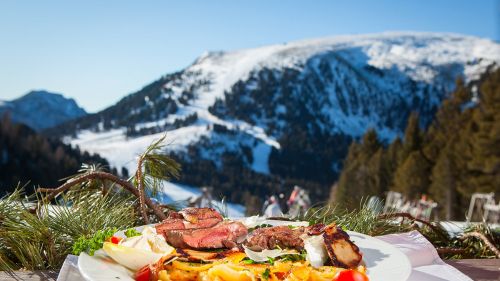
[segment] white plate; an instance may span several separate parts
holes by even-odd
[[[351,239],[360,249],[363,254],[363,261],[367,268],[367,273],[370,281],[378,281],[397,280],[403,281],[407,280],[411,273],[412,268],[407,256],[395,247],[390,244],[376,238],[355,232],[347,231]]]
[[[367,268],[367,273],[370,281],[381,281],[394,280],[403,281],[407,280],[411,273],[411,265],[407,257],[403,253],[393,246],[385,242],[370,236],[354,232],[348,231],[352,241],[358,246],[363,254],[363,261]],[[88,281],[106,281],[110,280],[133,281],[133,272],[118,264],[111,260],[101,249],[92,256],[82,253],[79,257],[78,266],[81,273]]]
[[[101,250],[94,252],[94,256],[90,256],[85,253],[81,253],[78,259],[78,267],[80,272],[85,279],[91,281],[108,281],[112,280],[127,281],[134,281],[134,273],[131,271],[120,265],[115,262],[110,258]]]

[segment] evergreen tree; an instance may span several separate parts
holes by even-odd
[[[460,211],[456,189],[458,175],[458,171],[456,169],[455,162],[449,151],[451,146],[446,146],[445,149],[440,152],[436,162],[432,169],[431,180],[431,184],[429,189],[429,193],[432,199],[440,203],[442,207],[439,212],[447,219],[445,220],[450,220],[458,215]]]
[[[385,179],[387,186],[386,188],[392,187],[393,185],[394,174],[399,164],[398,160],[402,151],[402,144],[401,140],[398,136],[388,147],[385,152],[383,156],[382,171],[386,178]]]
[[[345,161],[344,168],[339,180],[338,184],[333,192],[334,201],[342,205],[351,209],[356,207],[361,200],[371,195],[377,195],[384,189],[381,187],[383,183],[380,178],[380,174],[382,167],[383,152],[376,131],[371,128],[364,136],[360,144],[353,142],[349,149],[348,155]]]
[[[404,141],[401,147],[401,152],[397,153],[398,159],[398,166],[394,173],[393,183],[394,185],[393,189],[402,193],[410,199],[411,199],[426,192],[429,184],[429,178],[430,164],[421,151],[423,144],[422,132],[419,126],[419,119],[418,114],[412,113],[409,118],[407,127],[404,136]]]
[[[460,136],[459,132],[471,118],[468,110],[464,110],[464,104],[470,101],[471,97],[470,90],[464,85],[462,80],[457,80],[457,85],[453,94],[450,98],[443,101],[441,106],[437,113],[434,121],[429,128],[426,134],[427,142],[428,145],[423,149],[424,153],[428,159],[437,159],[441,150],[449,143],[455,143]]]
[[[407,125],[404,136],[404,140],[401,152],[398,159],[399,163],[403,163],[406,159],[413,151],[421,149],[422,145],[422,133],[419,124],[419,119],[418,114],[413,112],[408,119]]]
[[[396,171],[394,179],[394,186],[396,190],[401,192],[409,199],[414,199],[421,195],[426,193],[430,182],[429,176],[431,167],[420,151],[413,151],[399,167]]]
[[[480,100],[478,106],[473,109],[472,118],[471,122],[463,131],[462,148],[466,148],[463,152],[463,156],[466,162],[466,172],[459,190],[461,194],[468,197],[474,192],[500,192],[500,71],[496,71],[489,76],[482,84],[480,90]]]
[[[462,80],[458,80],[456,89],[451,97],[443,101],[442,106],[436,114],[436,118],[426,133],[426,144],[423,151],[427,159],[430,159],[433,163],[431,179],[431,185],[429,189],[432,198],[441,205],[440,211],[441,215],[447,219],[451,219],[461,215],[461,205],[458,201],[466,201],[466,199],[461,197],[457,194],[457,186],[460,181],[461,174],[459,171],[460,162],[463,162],[463,148],[457,151],[457,142],[464,136],[460,131],[470,123],[471,110],[463,107],[469,103],[470,105],[471,94],[469,89],[463,84]]]

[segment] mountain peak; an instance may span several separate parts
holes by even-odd
[[[18,98],[11,101],[5,101],[0,104],[0,114],[9,113],[12,120],[18,123],[23,123],[36,130],[40,130],[52,127],[67,121],[87,114],[83,108],[79,107],[75,100],[71,98],[67,98],[58,93],[54,93],[44,90],[33,90]]]
[[[215,176],[201,177],[196,175],[207,174],[207,169],[214,169],[213,174],[235,172],[234,167],[241,167],[262,175],[314,181],[323,184],[329,184],[335,180],[350,143],[361,136],[369,129],[375,129],[382,140],[389,141],[403,133],[410,112],[418,112],[422,126],[430,123],[440,102],[454,90],[456,79],[460,77],[467,83],[474,83],[491,68],[500,65],[500,44],[482,38],[444,33],[391,32],[379,34],[355,35],[310,39],[249,49],[221,52],[206,52],[185,69],[162,77],[107,109],[54,129],[55,134],[71,135],[67,141],[93,153],[98,153],[108,159],[112,166],[133,169],[131,159],[149,143],[166,132],[171,143],[166,149],[175,154],[191,168],[182,180],[194,185],[219,184]],[[236,172],[227,178],[239,178],[241,174]],[[225,164],[232,168],[224,171]]]

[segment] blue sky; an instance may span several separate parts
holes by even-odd
[[[494,0],[469,1],[451,0],[305,1],[254,0],[250,1],[223,0],[219,1],[89,1],[6,1],[0,1],[0,99],[13,99],[32,89],[44,89],[61,93],[73,98],[89,112],[94,112],[110,105],[163,75],[186,67],[206,50],[231,50],[317,37],[390,31],[423,31],[459,33],[500,40],[500,1]]]

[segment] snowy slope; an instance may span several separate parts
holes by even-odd
[[[39,91],[32,91],[17,99],[10,101],[0,101],[0,116],[7,112],[9,113],[12,121],[25,124],[36,130],[40,130],[52,127],[62,123],[66,121],[86,115],[85,110],[78,106],[73,99],[66,98],[60,94],[52,93],[43,90]]]
[[[375,128],[382,139],[389,141],[402,133],[408,116],[413,110],[420,113],[422,125],[428,124],[440,103],[454,88],[456,78],[461,77],[468,83],[473,83],[490,68],[500,65],[500,45],[490,40],[454,34],[404,32],[322,38],[230,52],[207,52],[182,71],[164,76],[136,93],[126,97],[116,105],[65,128],[74,137],[66,137],[65,141],[88,151],[97,153],[109,160],[112,166],[134,170],[135,157],[149,144],[166,132],[169,144],[167,150],[176,152],[194,165],[201,159],[211,160],[217,168],[223,168],[220,158],[228,152],[239,155],[247,168],[262,174],[273,174],[270,156],[274,150],[284,154],[297,152],[293,145],[295,136],[303,134],[301,141],[317,150],[310,152],[324,158],[314,165],[328,166],[333,179],[341,166],[341,161],[352,138],[359,138],[368,128]],[[281,165],[293,165],[282,158],[274,158]],[[190,146],[198,148],[197,155],[188,150]],[[329,147],[337,147],[334,152],[324,153]]]
[[[161,202],[166,204],[178,201],[183,201],[196,198],[201,195],[201,190],[198,188],[180,184],[168,182],[165,182],[162,192],[158,195],[157,199]],[[245,209],[242,205],[229,203],[228,202],[226,206],[222,205],[221,201],[215,199],[219,198],[214,198],[214,201],[212,203],[215,208],[222,211],[227,207],[227,213],[228,217],[234,218],[243,217],[245,216]]]

